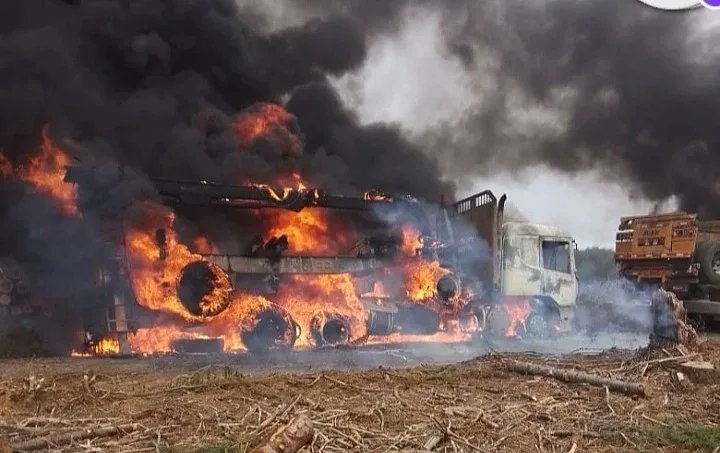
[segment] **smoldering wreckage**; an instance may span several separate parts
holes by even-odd
[[[237,186],[158,179],[153,181],[161,202],[143,199],[137,202],[143,222],[102,218],[103,246],[96,257],[95,311],[83,317],[84,349],[75,347],[75,354],[143,354],[177,352],[253,351],[393,342],[425,341],[432,342],[466,341],[479,332],[508,337],[545,337],[571,329],[577,290],[571,236],[557,229],[533,224],[502,221],[505,199],[487,191],[433,210],[410,196],[368,191],[357,197],[336,195],[305,186],[301,175],[291,174],[294,188],[255,183]],[[54,143],[46,129],[40,153],[26,166],[16,169],[6,165],[6,175],[16,177],[56,198],[66,216],[83,216],[83,205],[77,201],[76,187],[94,178],[95,167],[79,164],[69,165],[70,155]],[[201,235],[188,246],[181,242],[175,229],[173,207],[194,209],[241,212],[245,223],[239,228],[252,230],[252,222],[267,229],[239,236],[248,238],[240,254],[225,253]],[[21,322],[41,318],[45,303],[35,298],[17,263],[7,257],[2,282],[4,317]],[[239,116],[235,128],[239,140],[251,143],[269,133],[293,134],[283,126],[290,115],[279,105],[262,104]],[[114,175],[122,185],[122,168]]]
[[[201,181],[191,182],[157,179],[153,181],[159,197],[137,201],[140,217],[120,222],[112,216],[102,221],[103,245],[96,259],[97,279],[93,290],[98,306],[83,324],[84,349],[72,350],[74,356],[241,352],[257,355],[295,348],[353,348],[364,344],[424,342],[472,342],[482,338],[506,338],[523,341],[558,338],[575,328],[577,285],[572,237],[553,227],[503,220],[505,198],[488,191],[432,209],[412,197],[371,191],[355,197],[335,195],[303,185],[301,176],[293,174],[294,187],[252,183],[234,186]],[[56,200],[64,216],[83,216],[83,205],[77,195],[77,187],[96,177],[96,167],[71,163],[68,153],[56,145],[46,127],[40,152],[22,166],[3,165],[4,176],[17,178]],[[54,418],[34,417],[36,436],[10,434],[11,443],[0,444],[11,453],[56,448],[72,450],[77,442],[102,445],[101,449],[116,449],[104,439],[139,435],[137,442],[146,438],[139,423],[92,423],[79,430],[75,422],[60,431],[53,426]],[[671,292],[658,291],[652,299],[653,325],[650,338],[655,349],[678,348],[682,355],[651,360],[680,362],[694,379],[711,379],[715,372],[711,362],[691,361],[698,336],[686,322],[682,304]],[[241,212],[246,225],[254,220],[268,228],[250,239],[239,254],[224,253],[202,235],[186,246],[175,229],[175,210],[192,209]],[[249,436],[267,436],[252,452],[295,452],[317,441],[315,423],[304,411],[289,417],[302,395],[256,426]],[[499,364],[510,373],[526,374],[605,388],[606,392],[646,397],[647,385],[577,370],[509,358]],[[15,260],[3,259],[3,316],[19,323],[55,316],[33,293],[32,285]],[[283,125],[266,114],[289,116],[279,105],[262,104],[237,121],[252,121],[252,128],[239,124],[235,131],[252,131],[255,140]],[[13,406],[41,398],[44,380],[32,375],[24,380],[23,390],[5,389]],[[423,441],[424,451],[460,441],[472,451],[480,448],[440,423],[442,434]],[[84,373],[83,388],[94,399],[97,375]],[[365,389],[330,376],[325,379],[342,387]],[[211,384],[192,383],[180,387],[198,389]],[[120,181],[124,173],[119,167],[112,176]],[[500,424],[485,418],[487,426],[498,429]],[[333,233],[331,239],[317,232]]]
[[[668,403],[652,397],[650,388],[686,388],[717,376],[694,331],[685,321],[684,307],[674,293],[660,289],[634,306],[580,305],[573,237],[557,227],[505,220],[505,198],[487,190],[457,201],[453,186],[442,180],[438,166],[390,125],[362,126],[343,106],[326,77],[352,69],[366,57],[361,33],[352,23],[332,18],[268,35],[239,34],[235,3],[218,0],[198,8],[184,2],[167,2],[175,22],[141,2],[99,7],[81,2],[28,2],[14,7],[0,22],[16,16],[32,23],[34,31],[10,33],[9,42],[34,57],[32,69],[12,52],[0,107],[0,196],[4,201],[0,257],[0,353],[4,356],[50,355],[79,357],[58,362],[7,361],[9,371],[0,381],[0,450],[124,451],[134,442],[150,443],[150,451],[172,451],[170,443],[206,452],[206,439],[243,438],[232,448],[259,444],[258,452],[293,452],[309,444],[312,451],[381,451],[404,449],[478,451],[536,446],[540,451],[567,438],[567,452],[603,439],[618,448],[638,445],[624,435],[612,437],[603,431],[613,423],[599,415],[602,410],[636,423],[637,408],[613,400],[617,394],[646,399],[653,421]],[[289,371],[301,370],[308,350],[322,363],[342,351],[395,350],[417,344],[470,345],[472,352],[493,350],[479,345],[500,341],[516,349],[542,342],[552,345],[581,330],[603,330],[608,312],[618,312],[629,330],[648,336],[652,348],[639,354],[581,356],[489,355],[466,367],[358,374],[327,371],[308,379],[301,375],[247,378],[230,366],[218,374],[214,364],[236,360],[276,360]],[[527,381],[529,375],[605,389],[600,408],[589,405],[572,408],[592,415],[588,423],[541,432],[544,426],[572,419],[558,416],[557,407],[579,401],[544,381]],[[207,407],[226,407],[241,386],[244,406],[216,410],[214,422],[182,419],[199,397]],[[173,377],[171,360],[191,357],[204,367]],[[325,409],[322,403],[363,405],[368,392],[384,396],[363,409]],[[168,365],[171,373],[135,386],[133,378]],[[496,405],[511,385],[518,388],[524,402]],[[79,22],[54,37],[46,34],[59,19]],[[655,382],[652,372],[676,364],[669,381]],[[107,417],[106,402],[126,404],[118,417]],[[252,67],[237,68],[237,54],[247,52]],[[628,313],[637,308],[650,321],[638,323]],[[159,406],[176,424],[158,423]],[[81,380],[81,396],[74,395],[76,384],[59,376]],[[537,429],[528,435],[513,431],[528,424]],[[103,360],[107,356],[140,357],[129,361]],[[455,372],[464,376],[461,387],[448,377]],[[312,51],[328,41],[334,46],[326,52]],[[479,424],[486,430],[483,441],[475,437]],[[453,394],[437,392],[438,380]],[[679,266],[692,259],[692,251],[681,257]],[[268,82],[267,73],[283,74]],[[117,106],[120,113],[103,118]]]
[[[578,289],[572,236],[554,227],[523,222],[503,222],[505,195],[498,198],[489,190],[461,200],[433,206],[406,195],[367,191],[358,196],[337,195],[305,186],[302,175],[293,172],[288,178],[294,186],[264,184],[226,185],[205,181],[152,180],[157,197],[134,200],[132,216],[94,216],[101,246],[83,258],[91,262],[94,280],[84,294],[70,294],[93,302],[65,326],[48,327],[57,316],[49,302],[38,297],[21,265],[11,257],[3,258],[0,284],[3,324],[12,335],[15,327],[25,326],[40,336],[59,332],[75,341],[70,352],[76,355],[117,355],[175,353],[263,352],[274,349],[315,348],[385,343],[435,342],[465,342],[480,338],[544,339],[577,330]],[[16,179],[57,202],[62,216],[83,219],[84,208],[106,203],[107,194],[96,192],[88,199],[78,198],[78,186],[91,185],[100,169],[77,161],[53,139],[45,127],[39,152],[18,167],[4,159],[3,176]],[[265,103],[253,106],[235,118],[234,130],[241,144],[278,136],[296,152],[302,141],[288,127],[294,118],[279,105]],[[232,213],[237,223],[240,252],[227,253],[201,234],[184,244],[175,228],[176,213]],[[109,171],[112,184],[122,187],[125,169],[118,166]],[[582,311],[585,326],[601,306]],[[87,154],[75,141],[64,139],[65,147]],[[641,308],[651,312],[649,302]]]
[[[364,126],[343,105],[327,77],[349,71],[365,59],[367,51],[362,25],[340,15],[317,19],[300,26],[263,33],[244,25],[236,3],[218,0],[204,7],[180,0],[154,9],[143,4],[64,2],[28,2],[7,10],[8,43],[0,138],[3,209],[2,278],[0,282],[0,325],[5,332],[20,325],[40,336],[54,354],[147,354],[198,350],[231,351],[373,343],[465,341],[477,334],[525,338],[550,336],[573,329],[578,290],[572,236],[558,228],[503,220],[505,198],[488,191],[454,201],[455,187],[442,179],[438,163],[405,139],[399,129],[383,124]],[[37,47],[38,42],[54,42],[53,48]]]

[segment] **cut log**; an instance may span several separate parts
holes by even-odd
[[[140,425],[134,424],[128,424],[116,426],[91,428],[39,438],[36,438],[25,441],[12,444],[12,452],[21,452],[50,449],[55,446],[69,444],[78,441],[100,437],[107,437],[130,432],[137,430]]]
[[[639,383],[631,383],[614,379],[599,376],[573,370],[559,369],[546,366],[523,362],[513,362],[508,365],[508,369],[515,372],[554,378],[565,382],[584,383],[601,387],[606,387],[610,390],[627,394],[645,396],[646,392],[644,386]]]
[[[281,428],[272,435],[267,442],[260,446],[254,449],[249,453],[296,453],[303,447],[311,443],[314,436],[314,429],[311,421],[306,415],[300,415],[295,418],[287,425]]]
[[[718,378],[718,373],[713,363],[702,361],[688,361],[680,365],[683,372],[694,383],[715,383]]]

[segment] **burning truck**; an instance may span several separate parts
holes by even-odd
[[[503,222],[505,199],[485,191],[453,203],[430,206],[408,196],[371,191],[351,197],[306,187],[301,175],[291,172],[286,180],[271,185],[252,183],[230,185],[201,181],[151,180],[153,196],[133,202],[133,216],[111,215],[94,219],[102,243],[90,261],[96,277],[82,298],[92,301],[81,315],[82,339],[75,350],[84,354],[146,354],[175,352],[264,351],[277,349],[333,347],[385,343],[468,341],[476,334],[526,339],[546,337],[571,330],[577,293],[573,238],[553,227],[517,222]],[[44,133],[41,152],[23,167],[1,166],[4,175],[11,174],[60,202],[64,216],[79,218],[109,195],[109,191],[95,190],[90,196],[78,197],[78,188],[92,186],[99,173],[119,188],[126,176],[125,169],[117,165],[112,173],[87,163],[77,164]],[[2,266],[0,328],[6,331],[19,323],[43,330],[42,323],[34,322],[50,304],[29,296],[28,283]],[[237,240],[217,244],[201,234],[185,232],[177,218],[201,218],[210,223],[217,217],[231,218],[238,229],[226,235]]]
[[[267,236],[257,235],[237,254],[228,254],[209,244],[197,244],[194,252],[178,242],[170,210],[155,220],[157,228],[145,231],[125,227],[124,242],[114,266],[103,269],[108,284],[114,281],[128,282],[126,289],[109,291],[107,325],[99,323],[88,332],[92,347],[108,353],[231,350],[261,352],[266,350],[417,341],[464,341],[481,332],[495,336],[539,338],[570,330],[577,291],[572,237],[554,228],[526,223],[502,222],[505,195],[499,199],[489,190],[432,211],[411,197],[369,192],[360,197],[339,196],[304,187],[278,188],[263,185],[229,186],[209,183],[156,180],[154,185],[166,206],[221,210],[252,210],[260,215],[269,210],[275,226]],[[327,223],[326,211],[340,211],[342,219],[354,218],[339,231],[326,233],[348,235],[339,242],[353,244],[342,253],[321,254],[332,240],[300,225]],[[79,182],[93,169],[71,166],[65,180]],[[357,241],[358,231],[368,234]]]

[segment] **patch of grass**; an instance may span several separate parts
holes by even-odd
[[[655,427],[646,432],[649,438],[657,443],[668,445],[674,445],[705,450],[713,452],[720,444],[720,428],[718,427],[687,424],[680,424],[676,425]]]

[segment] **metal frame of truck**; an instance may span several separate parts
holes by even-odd
[[[683,301],[689,314],[700,315],[720,316],[720,221],[701,221],[696,214],[678,212],[670,214],[622,217],[616,237],[615,259],[620,275],[640,285],[658,286],[673,292]]]

